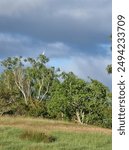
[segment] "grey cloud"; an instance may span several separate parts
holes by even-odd
[[[77,56],[83,54],[89,54],[83,51],[87,51],[85,49],[81,49],[81,47],[73,47],[62,42],[58,42],[48,43],[37,40],[32,39],[29,37],[19,35],[3,34],[1,32],[0,37],[0,57],[1,59],[5,57],[12,56],[22,55],[23,56],[31,56],[33,57],[45,51],[46,55],[50,58],[61,58],[65,57],[70,59],[72,55],[73,56]],[[103,51],[105,51],[104,55],[108,56],[110,55],[111,57],[111,52],[109,51],[110,47],[110,45],[102,44],[104,45],[98,45],[97,48],[97,53],[93,54],[95,55],[101,53],[102,56]],[[89,45],[89,50],[93,49],[94,47],[95,46]]]
[[[56,57],[56,58],[61,57],[67,57],[70,53],[70,51],[72,55],[73,53],[73,49],[67,45],[61,42],[50,43],[46,43],[41,41],[37,41],[30,38],[24,37],[26,36],[17,35],[13,35],[13,36],[9,34],[0,34],[0,58],[3,59],[4,57],[13,56],[21,55],[24,56],[29,56],[34,57],[39,54],[43,52],[44,51],[47,56],[51,58]]]
[[[18,55],[27,56],[35,56],[44,51],[49,58],[56,60],[55,64],[63,69],[67,71],[72,71],[80,77],[85,79],[90,76],[101,81],[110,87],[111,87],[111,77],[107,75],[105,69],[106,65],[111,63],[111,57],[110,46],[111,42],[108,36],[111,34],[112,15],[111,0],[63,0],[65,1],[57,0],[0,0],[0,60],[8,56],[14,56]]]
[[[98,52],[97,44],[109,43],[108,37],[111,32],[111,1],[107,0],[100,0],[96,1],[92,0],[73,0],[69,1],[67,0],[63,1],[57,0],[11,0],[9,1],[5,0],[0,2],[0,32],[9,33],[13,35],[18,33],[25,36],[38,40],[42,42],[50,43],[61,42],[71,46],[76,47],[84,52],[93,54],[94,52]]]
[[[111,89],[112,85],[111,86],[112,82],[110,81],[112,81],[111,77],[106,71],[106,66],[111,63],[111,58],[109,57],[104,57],[100,56],[94,57],[87,55],[88,56],[84,55],[79,55],[81,56],[73,56],[71,60],[68,61],[64,64],[60,64],[58,65],[62,68],[61,69],[66,71],[67,72],[71,71],[71,70],[77,75],[83,79],[86,80],[88,80],[88,77],[91,77],[92,79],[96,79],[103,83]]]

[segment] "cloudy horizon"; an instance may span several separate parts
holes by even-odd
[[[77,75],[82,78],[86,80],[88,76],[89,76],[102,82],[106,85],[111,89],[111,75],[108,75],[105,69],[107,65],[111,63],[111,54],[110,50],[111,42],[109,37],[112,31],[111,27],[112,15],[111,1],[109,0],[69,0],[62,1],[60,0],[1,0],[0,3],[0,59],[4,59],[9,56],[17,56],[21,55],[25,57],[34,57],[43,52],[45,52],[46,56],[50,58],[49,64],[53,66],[58,67],[65,71],[73,71]]]

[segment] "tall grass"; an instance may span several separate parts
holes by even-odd
[[[21,139],[25,140],[29,140],[33,142],[39,142],[50,143],[55,141],[57,139],[55,137],[51,136],[48,135],[42,132],[33,131],[27,130],[23,132],[20,136]]]

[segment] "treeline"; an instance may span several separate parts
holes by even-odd
[[[71,72],[67,73],[59,71],[61,70],[53,67],[48,67],[47,63],[49,60],[46,56],[41,54],[36,58],[11,57],[10,57],[0,62],[4,69],[0,76],[0,114],[3,115],[9,114],[12,115],[19,115],[39,117],[67,120],[75,121],[79,123],[98,125],[105,127],[111,128],[111,110],[112,112],[111,103],[111,93],[108,88],[98,81],[91,79],[87,82],[79,78]]]

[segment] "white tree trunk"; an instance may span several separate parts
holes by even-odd
[[[82,111],[76,110],[76,113],[77,121],[81,124],[85,123],[84,122],[84,116],[85,116],[83,111],[81,110]]]
[[[18,70],[16,71],[14,70],[13,72],[15,80],[15,83],[16,85],[23,95],[24,99],[26,105],[28,105],[27,94],[26,96],[25,90],[27,89],[24,89],[23,81],[24,79],[23,78],[23,74],[22,70]]]
[[[77,120],[81,125],[82,123],[81,118],[78,110],[76,110],[76,114]]]

